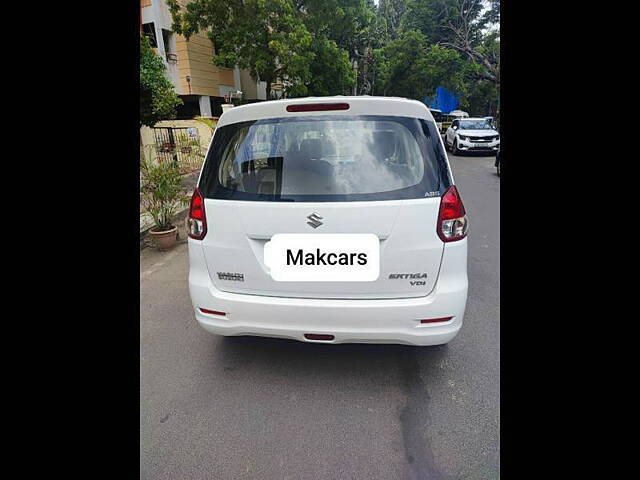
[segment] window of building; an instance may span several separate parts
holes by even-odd
[[[157,43],[155,31],[155,27],[154,22],[151,22],[143,24],[143,33],[150,41],[150,43],[153,48],[157,48]]]

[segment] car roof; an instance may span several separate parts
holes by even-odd
[[[239,122],[272,118],[285,118],[295,116],[306,116],[339,114],[350,115],[381,115],[411,117],[434,121],[433,116],[425,104],[419,101],[398,97],[379,97],[378,96],[341,96],[309,97],[258,102],[231,108],[222,114],[218,122],[218,127]],[[317,103],[349,103],[349,110],[293,112],[287,112],[286,107],[290,105],[316,104]]]

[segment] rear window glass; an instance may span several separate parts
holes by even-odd
[[[307,117],[303,116],[243,122],[220,127],[216,132],[202,174],[199,186],[206,198],[273,201],[347,201],[419,198],[441,195],[450,184],[446,160],[440,144],[437,129],[433,123],[413,118],[385,116],[366,116],[329,115]]]

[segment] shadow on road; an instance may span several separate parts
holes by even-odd
[[[317,393],[316,402],[321,398],[330,403],[344,396],[355,399],[370,398],[377,402],[396,391],[405,398],[397,406],[396,414],[402,430],[403,450],[406,461],[408,478],[425,478],[440,479],[447,478],[437,468],[425,429],[430,423],[430,390],[434,388],[440,391],[447,382],[447,371],[443,365],[449,350],[449,346],[417,347],[398,345],[356,344],[323,345],[290,340],[253,337],[223,337],[217,345],[211,347],[211,368],[211,381],[223,382],[227,379],[244,379],[256,391],[260,391],[267,384],[282,384]],[[353,404],[347,409],[353,411]]]
[[[369,374],[373,371],[404,368],[418,360],[425,365],[441,359],[447,350],[447,345],[430,347],[417,347],[401,345],[367,344],[318,344],[282,339],[242,336],[243,337],[223,337],[216,351],[216,363],[225,364],[227,368],[242,370],[249,367],[281,370],[288,375],[302,369],[327,374],[333,378],[337,375]]]
[[[467,157],[472,158],[472,157],[495,158],[495,153],[476,151],[459,151],[457,155],[454,156],[458,157],[463,158]],[[452,151],[447,153],[453,155]]]

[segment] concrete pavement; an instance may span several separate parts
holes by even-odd
[[[463,330],[448,346],[423,348],[388,345],[320,345],[273,339],[215,337],[204,332],[195,322],[187,294],[187,243],[165,254],[149,247],[141,252],[141,349],[141,445],[140,472],[143,479],[277,478],[288,479],[362,478],[369,479],[494,479],[499,477],[499,331],[499,205],[500,181],[493,166],[494,157],[449,157],[470,221],[469,248],[469,297]]]

